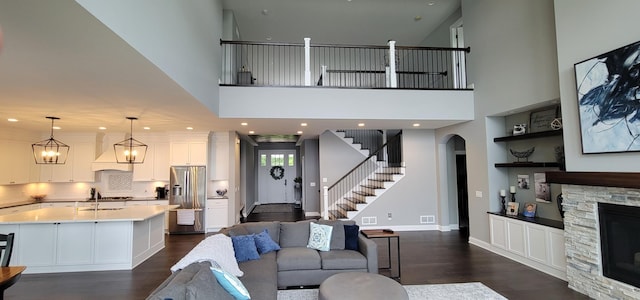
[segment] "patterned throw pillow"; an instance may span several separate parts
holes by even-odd
[[[329,251],[330,249],[331,236],[333,227],[331,226],[318,224],[311,222],[310,225],[310,234],[308,242],[307,247],[321,251]]]
[[[219,284],[236,299],[241,300],[250,300],[250,295],[246,288],[239,279],[235,276],[227,272],[220,268],[215,264],[211,269]]]

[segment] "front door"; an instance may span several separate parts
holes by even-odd
[[[296,169],[295,163],[296,161],[295,150],[259,150],[258,185],[259,190],[258,197],[259,204],[282,203],[294,203],[294,181]]]

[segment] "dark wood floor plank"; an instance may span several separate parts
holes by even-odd
[[[509,299],[585,299],[589,298],[569,289],[566,282],[475,246],[471,245],[456,232],[421,231],[417,232],[400,232],[402,273],[399,281],[403,284],[429,284],[475,282],[481,282]],[[69,300],[82,299],[99,300],[103,299],[136,300],[143,299],[170,275],[169,268],[206,236],[205,235],[168,235],[164,249],[131,271],[78,272],[72,273],[38,274],[26,274],[12,287],[5,291],[5,299],[27,299]],[[292,221],[304,219],[304,212],[299,210],[290,214],[270,213],[248,216],[246,221],[269,221],[273,220]],[[380,266],[387,266],[388,259],[386,240],[376,239],[379,249]],[[392,252],[392,263],[395,264],[395,252]],[[387,270],[381,270],[381,274],[388,274]],[[395,251],[395,245],[392,241],[392,250]]]

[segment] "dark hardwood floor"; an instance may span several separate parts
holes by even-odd
[[[400,232],[402,273],[399,281],[403,284],[425,284],[471,282],[481,282],[509,299],[588,299],[588,297],[568,289],[566,282],[467,243],[457,232],[419,231],[421,232]],[[24,274],[16,284],[5,291],[5,299],[63,299],[67,300],[80,299],[98,300],[103,299],[143,299],[170,274],[169,268],[206,236],[202,235],[167,235],[165,248],[154,256],[131,271],[114,271],[44,274]],[[271,213],[247,216],[247,221],[270,220],[277,219],[289,221],[304,218],[304,213],[297,212],[287,214]],[[375,239],[379,246],[379,259],[381,267],[386,267],[388,261],[386,240]],[[253,298],[259,300],[258,294]],[[380,274],[388,274],[387,270]]]

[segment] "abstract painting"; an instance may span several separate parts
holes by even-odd
[[[640,42],[637,42],[575,64],[575,71],[582,143],[582,152],[586,154],[593,153],[640,151]]]

